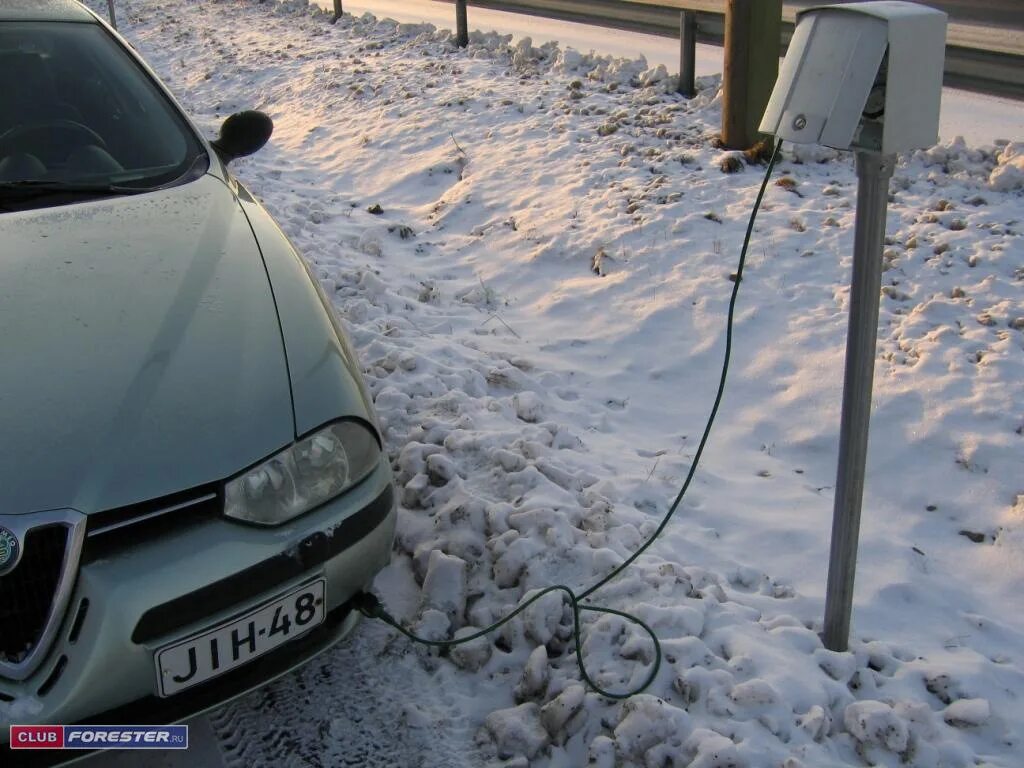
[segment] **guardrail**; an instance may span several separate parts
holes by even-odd
[[[719,0],[466,0],[470,6],[556,19],[675,38],[680,36],[680,12],[693,11],[696,15],[696,41],[723,47],[725,26],[724,3]],[[944,82],[947,86],[978,92],[1024,100],[1024,54],[978,48],[959,35],[956,25],[952,25],[947,40]],[[796,8],[788,7],[784,10],[780,50],[780,55],[784,54],[793,33]]]

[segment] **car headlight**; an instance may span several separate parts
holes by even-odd
[[[346,421],[332,424],[303,439],[228,482],[225,488],[225,516],[258,525],[278,525],[297,517],[338,495],[362,480],[376,467],[380,456],[380,449],[374,436],[367,427],[355,422]]]

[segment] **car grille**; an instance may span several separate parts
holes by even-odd
[[[25,535],[22,559],[14,570],[0,578],[0,659],[15,664],[21,662],[35,648],[46,626],[61,577],[69,531],[66,525],[56,524],[33,528]]]
[[[223,508],[222,499],[216,488],[205,487],[128,506],[91,514],[88,520],[86,538],[83,553],[83,562],[87,563],[122,552],[218,516]]]

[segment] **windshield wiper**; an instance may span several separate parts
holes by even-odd
[[[8,182],[0,182],[0,198],[30,199],[39,196],[54,194],[85,195],[125,195],[142,193],[151,190],[147,187],[133,187],[108,184],[96,184],[41,180],[20,180]]]
[[[133,187],[108,184],[95,184],[40,180],[20,180],[8,182],[0,182],[0,211],[12,211],[24,208],[32,208],[41,203],[47,204],[50,198],[60,201],[140,194],[152,190],[152,187]]]

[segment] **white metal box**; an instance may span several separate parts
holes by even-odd
[[[760,127],[760,131],[794,143],[817,143],[839,149],[856,149],[888,154],[932,146],[937,142],[945,47],[946,13],[912,2],[879,1],[812,7],[799,13],[796,29]]]

